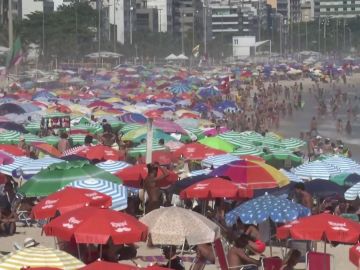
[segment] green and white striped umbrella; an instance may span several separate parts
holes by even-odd
[[[237,139],[241,137],[241,133],[233,131],[227,131],[229,132],[225,132],[218,135],[218,137],[220,137],[222,139],[227,141],[233,139]]]
[[[264,145],[271,146],[275,147],[280,148],[280,144],[281,144],[280,140],[278,140],[272,137],[266,137],[264,138],[263,138],[261,142],[263,146]]]
[[[71,140],[72,140],[73,146],[77,146],[85,144],[84,143],[84,142],[86,135],[82,134],[74,134],[70,136]],[[97,140],[94,139],[93,142],[93,144],[97,144]]]
[[[256,132],[252,131],[245,131],[240,133],[242,138],[246,140],[251,142],[256,145],[261,145],[263,140],[264,140],[264,137],[260,134]]]
[[[31,133],[35,134],[36,133],[39,131],[40,131],[40,122],[30,122],[29,124],[25,126],[25,129]]]
[[[239,148],[232,152],[231,154],[236,156],[251,155],[259,156],[264,153],[263,152],[263,151],[257,147],[253,146],[254,147],[245,147]]]
[[[0,133],[0,144],[17,144],[20,136],[21,136],[21,133],[17,131],[5,131]]]
[[[122,127],[120,131],[125,134],[126,133],[132,130],[137,129],[143,127],[142,125],[136,124],[127,124],[123,127]]]
[[[65,252],[60,250],[49,248],[41,246],[35,246],[37,247],[24,248],[13,252],[7,255],[0,258],[0,269],[9,270],[18,270],[23,268],[32,267],[51,267],[58,268],[66,270],[73,270],[78,269],[84,266],[82,262],[76,258]]]
[[[85,130],[91,133],[96,134],[102,132],[103,130],[102,126],[98,124],[85,124],[80,123],[80,124],[75,125],[71,128],[74,130]]]
[[[230,132],[221,133],[223,134],[218,135],[218,137],[232,144],[241,148],[245,147],[250,148],[251,148],[255,145],[242,137],[240,133],[232,131],[228,131]]]
[[[45,142],[44,139],[32,134],[24,134],[22,135],[24,138],[26,143],[41,142]]]
[[[205,136],[203,132],[203,130],[199,129],[200,128],[187,127],[183,129],[186,129],[184,130],[193,134],[199,139],[204,138],[202,137],[206,137]]]
[[[286,149],[292,150],[297,149],[303,147],[306,143],[306,142],[300,139],[296,138],[286,138],[288,139],[283,139],[281,142],[281,147],[285,148]]]
[[[136,147],[129,150],[128,154],[131,156],[136,156],[140,154],[143,155],[145,154],[147,149],[146,148],[146,144],[141,144]],[[155,142],[153,142],[152,147],[152,151],[157,151],[166,150],[166,147],[164,146],[162,146]]]
[[[272,152],[276,152],[282,149],[278,147],[279,146],[265,144],[258,147],[263,150],[266,148],[268,151]]]
[[[106,121],[110,124],[113,129],[118,129],[125,126],[126,124],[127,126],[127,124],[121,121],[111,120]]]
[[[52,136],[43,137],[42,139],[47,143],[51,145],[53,145],[53,146],[58,144],[60,138],[57,136],[50,135]]]

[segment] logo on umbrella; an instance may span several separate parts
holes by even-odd
[[[64,227],[70,229],[74,228],[74,225],[80,224],[81,222],[81,220],[78,220],[74,217],[72,217],[68,219],[68,223],[64,223],[63,226]]]
[[[92,193],[89,193],[85,194],[85,196],[92,199],[92,200],[96,200],[101,199],[104,197],[95,192]]]
[[[120,233],[124,232],[128,232],[131,231],[131,228],[127,227],[128,225],[126,221],[122,222],[115,223],[117,222],[111,222],[110,225],[114,228],[116,232]]]
[[[330,225],[333,230],[338,231],[350,231],[348,230],[350,229],[346,228],[346,224],[344,223],[337,223],[329,221],[328,224]]]
[[[45,203],[45,205],[40,208],[43,209],[49,209],[54,207],[54,204],[58,202],[58,200],[46,200]]]
[[[193,189],[196,190],[201,190],[205,189],[208,185],[209,184],[197,184],[195,188]]]

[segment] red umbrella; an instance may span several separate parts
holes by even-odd
[[[354,246],[349,249],[349,258],[351,262],[355,265],[359,267],[360,265],[360,244],[358,244]]]
[[[217,155],[226,154],[226,152],[208,147],[199,143],[191,143],[183,146],[174,152],[173,155],[174,158],[180,158],[182,155],[185,159],[190,160],[202,160],[206,158],[207,157]]]
[[[85,207],[67,213],[56,218],[44,226],[45,234],[49,236],[55,236],[65,241],[69,241],[74,237],[76,243],[105,244],[109,241],[110,237],[115,245],[128,243],[126,244],[146,240],[147,232],[147,227],[136,219],[136,218],[127,214],[108,209],[103,209],[92,207]]]
[[[85,206],[90,206],[106,208],[110,207],[112,203],[112,198],[109,196],[99,192],[87,189],[83,189],[71,187],[67,187],[48,196],[40,201],[37,205],[32,208],[32,214],[35,219],[44,219],[54,217],[58,211],[63,214],[76,209],[81,208]]]
[[[61,270],[60,268],[50,267],[25,267],[21,268],[21,270]]]
[[[108,103],[104,101],[100,101],[98,100],[96,101],[95,101],[89,104],[87,107],[91,108],[94,107],[106,107],[108,108],[112,107],[112,104]]]
[[[144,113],[145,116],[151,118],[160,118],[163,114],[164,112],[160,110],[157,110],[153,109],[155,110],[150,110]]]
[[[0,164],[3,165],[8,165],[14,162],[14,158],[6,152],[0,151]]]
[[[46,153],[55,157],[61,157],[61,155],[62,155],[60,151],[51,145],[46,143],[43,143],[36,142],[32,143],[33,146],[41,151],[45,152]]]
[[[11,154],[15,156],[25,156],[26,154],[24,150],[14,145],[10,145],[2,144],[4,145],[0,145],[0,150],[4,151]]]
[[[194,199],[192,198],[201,199],[229,198],[251,198],[253,195],[253,190],[247,188],[240,185],[224,179],[215,177],[216,178],[212,178],[204,180],[192,185],[185,189],[179,194],[182,199]]]
[[[167,165],[172,163],[172,156],[171,152],[167,151],[155,151],[153,152],[152,153],[152,160],[153,162],[157,162],[161,165]],[[146,157],[143,156],[141,159],[142,164],[143,163],[146,163]]]
[[[86,158],[90,160],[98,159],[99,160],[120,160],[124,159],[124,154],[110,147],[102,145],[95,145],[97,146],[86,147],[88,148],[81,149],[76,153],[75,154],[82,157]]]
[[[239,159],[253,161],[265,162],[265,161],[262,157],[251,155],[243,155],[239,157],[241,158]]]
[[[124,185],[139,188],[142,186],[142,182],[146,177],[148,172],[147,169],[146,164],[138,164],[133,166],[122,169],[124,170],[118,171],[115,175],[117,176],[122,180]],[[168,186],[172,184],[178,180],[178,175],[174,172],[172,171],[168,171],[169,175],[168,176],[157,183],[159,187],[164,187]],[[158,177],[163,173],[159,169],[158,173]]]
[[[291,237],[292,239],[301,240],[307,240],[318,241],[325,240],[338,242],[343,243],[355,243],[359,241],[360,233],[360,223],[355,222],[351,220],[343,218],[339,216],[338,216],[325,213],[302,218],[280,227],[277,230],[277,237],[280,239]]]

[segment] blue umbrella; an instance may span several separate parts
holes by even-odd
[[[222,112],[223,112],[231,110],[235,111],[239,109],[238,108],[235,102],[233,101],[223,101],[221,102],[216,104],[215,106],[215,110]]]
[[[147,123],[147,118],[141,114],[137,113],[127,113],[121,116],[120,115],[120,120],[126,123],[134,123],[143,124]]]
[[[127,189],[123,185],[100,179],[87,179],[85,180],[81,180],[75,181],[69,184],[69,186],[71,186],[79,188],[84,188],[97,191],[105,194],[112,197],[112,206],[111,208],[117,211],[123,210],[127,208]]]
[[[36,92],[32,97],[33,100],[44,98],[42,99],[56,99],[56,96],[51,93],[50,93],[46,91],[38,91],[40,92]]]
[[[108,172],[113,174],[127,167],[131,166],[130,164],[122,161],[115,161],[109,160],[107,161],[98,163],[96,166]]]
[[[247,202],[232,210],[225,215],[225,220],[228,225],[232,225],[236,223],[239,218],[244,224],[258,224],[263,222],[270,218],[273,221],[277,223],[284,223],[292,221],[298,219],[299,217],[310,216],[310,209],[306,208],[287,199],[266,194],[266,195],[253,199]]]
[[[170,91],[175,94],[181,94],[187,92],[191,90],[191,87],[189,85],[182,83],[176,83],[171,86]]]
[[[198,112],[204,112],[209,110],[209,107],[204,103],[198,102],[198,104],[197,102],[193,108],[193,110],[197,111]]]
[[[304,183],[305,187],[306,192],[307,191],[313,196],[322,198],[334,195],[338,195],[343,196],[346,190],[346,187],[342,186],[340,186],[328,180],[318,179],[314,179],[316,180],[309,181]]]
[[[349,158],[338,156],[331,156],[321,161],[332,165],[338,168],[343,172],[343,171],[354,170],[360,170],[360,164]]]
[[[198,91],[198,95],[202,97],[203,98],[208,98],[213,96],[217,96],[220,95],[220,92],[216,87],[212,86],[210,87],[201,87]]]
[[[41,170],[46,168],[50,166],[51,164],[63,162],[63,160],[55,158],[49,157],[48,156],[41,159],[33,160],[32,160],[26,164],[15,169],[12,173],[13,176],[18,178],[21,176],[26,179],[29,179],[34,175],[40,172]]]
[[[18,168],[27,164],[32,161],[33,161],[32,159],[25,157],[14,157],[14,161],[12,164],[6,165],[1,165],[0,168],[0,173],[7,175],[12,176],[12,172]]]

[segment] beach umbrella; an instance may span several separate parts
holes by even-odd
[[[227,164],[221,166],[214,170],[209,174],[212,176],[228,177],[233,181],[237,183],[243,184],[250,188],[257,189],[276,187],[281,187],[289,183],[289,179],[283,174],[273,167],[262,162],[245,160],[240,160],[238,161],[234,161]]]
[[[137,113],[126,113],[120,116],[120,120],[126,123],[132,123],[143,124],[147,123],[147,118],[141,114]]]
[[[263,151],[257,147],[253,146],[249,147],[242,147],[238,148],[231,153],[232,155],[237,156],[246,156],[250,155],[255,156],[259,156],[263,154]]]
[[[191,88],[188,84],[180,83],[176,83],[174,84],[170,87],[170,91],[174,94],[178,95],[184,93],[188,92],[192,89]]]
[[[33,134],[38,133],[36,132],[40,131],[40,122],[35,122],[36,121],[32,122],[28,123],[30,124],[25,125],[25,129],[29,132]]]
[[[344,196],[346,200],[357,200],[355,199],[360,198],[360,183],[358,183],[356,184],[350,188],[345,192]]]
[[[112,160],[116,161],[119,160],[124,159],[124,153],[123,153],[112,148],[108,146],[102,145],[97,145],[95,146],[90,146],[86,148],[82,149],[81,149],[74,155],[77,155],[81,157],[83,157],[89,160]]]
[[[143,182],[147,176],[148,172],[148,170],[146,164],[136,164],[138,165],[131,166],[123,169],[114,174],[121,179],[122,179],[124,185],[132,187],[138,188],[142,187]],[[157,184],[160,187],[166,187],[172,184],[178,180],[178,176],[175,172],[171,171],[168,170],[168,176],[158,181]],[[163,175],[162,171],[158,169],[158,173],[157,177],[159,177]]]
[[[10,164],[6,165],[0,165],[0,173],[10,176],[14,175],[13,174],[13,171],[27,164],[33,160],[27,157],[14,157],[14,161]]]
[[[86,135],[82,134],[72,134],[71,136],[70,134],[69,140],[71,141],[72,145],[77,146],[85,145],[83,144],[86,142],[84,142]],[[97,144],[99,142],[95,139],[93,139],[93,144]]]
[[[8,153],[15,156],[25,156],[26,154],[26,152],[22,149],[14,145],[2,144],[0,144],[0,150]]]
[[[305,182],[302,179],[293,173],[289,171],[282,169],[279,170],[279,171],[288,177],[291,182],[296,182],[294,183],[301,182]]]
[[[244,187],[239,184],[236,184],[228,180],[220,178],[212,178],[203,180],[192,185],[188,187],[181,191],[180,195],[181,199],[200,199],[213,200],[217,198],[227,198],[238,199],[251,198],[253,195],[253,190]]]
[[[21,135],[21,133],[17,131],[3,131],[5,132],[0,132],[0,144],[17,144]]]
[[[123,185],[99,179],[94,179],[90,179],[82,180],[71,182],[68,186],[79,188],[87,189],[99,192],[108,196],[112,198],[112,202],[111,209],[118,211],[123,210],[127,208],[127,199],[128,195],[127,190]]]
[[[220,112],[232,111],[236,111],[239,109],[234,101],[225,100],[218,103],[214,106],[214,109]]]
[[[349,249],[349,258],[352,263],[356,266],[360,266],[360,244],[358,244],[354,246]]]
[[[343,243],[356,243],[359,241],[360,233],[360,223],[335,215],[324,213],[320,214],[314,215],[296,220],[278,228],[277,229],[277,238],[282,239],[291,238],[296,240],[323,241],[321,240]]]
[[[236,147],[229,143],[217,137],[206,137],[202,139],[198,142],[209,147],[226,152],[232,152],[234,151]]]
[[[159,118],[154,120],[154,126],[167,133],[177,133],[186,134],[187,132],[178,124],[172,121],[167,120]]]
[[[233,137],[226,135],[226,137],[221,135],[225,134],[227,133],[224,133],[217,136],[218,137],[237,147],[242,148],[254,148],[254,144],[242,138],[237,136],[238,137]],[[235,133],[237,133],[236,131]]]
[[[72,155],[76,155],[76,153],[80,151],[88,148],[88,146],[83,145],[81,146],[76,146],[64,151],[62,154],[62,157],[64,157]]]
[[[147,127],[143,127],[129,131],[122,136],[122,141],[131,141],[137,143],[139,143],[143,140],[147,138]],[[158,142],[161,138],[162,139],[166,142],[171,141],[176,141],[173,137],[158,129],[154,129],[156,130],[153,130],[153,140]]]
[[[63,162],[63,160],[47,156],[43,158],[34,160],[30,160],[25,164],[15,169],[12,173],[12,175],[18,178],[21,177],[28,179],[42,170],[49,167],[51,165],[57,163]]]
[[[319,179],[314,179],[316,180],[308,181],[304,182],[305,188],[312,196],[318,197],[322,198],[335,195],[342,196],[343,196],[346,190],[346,188],[338,185],[334,183],[327,180]]]
[[[54,219],[44,226],[44,231],[47,236],[54,236],[66,241],[70,241],[73,237],[76,243],[98,244],[105,245],[111,239],[115,245],[132,243],[146,240],[147,231],[147,227],[134,217],[124,213],[109,209],[103,209],[90,207],[83,208],[71,211]]]
[[[172,163],[173,161],[173,157],[171,152],[169,151],[153,151],[152,154],[152,162],[157,162],[161,165],[168,165]],[[146,164],[146,157],[144,156],[142,156],[140,160],[141,163]]]
[[[302,147],[307,143],[297,138],[286,138],[281,140],[280,145],[281,147],[290,150],[294,150]]]
[[[85,265],[80,261],[74,257],[63,251],[56,249],[49,248],[41,246],[35,246],[37,247],[24,248],[13,252],[0,258],[0,269],[13,270],[18,270],[25,266],[26,267],[55,267],[66,270],[76,270]]]
[[[209,168],[211,167],[216,168],[225,164],[229,163],[233,161],[240,160],[238,157],[228,154],[224,154],[222,155],[218,155],[210,157],[205,158],[201,163],[202,167],[206,167]]]
[[[251,142],[256,145],[261,145],[264,138],[262,135],[254,131],[245,131],[240,133],[242,138],[246,140]]]
[[[288,150],[278,150],[269,154],[266,154],[262,156],[265,159],[266,163],[270,165],[279,169],[282,168],[287,167],[292,168],[290,167],[295,167],[303,163],[303,159],[295,154]]]
[[[323,161],[316,160],[311,162],[303,164],[293,169],[293,173],[304,179],[322,179],[329,180],[330,176],[334,174],[337,174],[341,172],[338,168],[328,163],[323,162]]]
[[[219,128],[210,128],[206,129],[203,133],[205,134],[203,135],[210,136],[215,136],[220,134],[224,132],[228,132],[230,130],[226,127],[221,127]]]
[[[144,143],[145,144],[141,144],[133,148],[132,148],[128,151],[128,155],[134,157],[142,156],[146,154],[147,150],[147,145]],[[163,145],[159,145],[158,143],[154,142],[152,144],[152,151],[161,151],[166,150],[166,147]]]
[[[130,131],[133,130],[138,129],[143,127],[143,125],[137,124],[126,124],[119,130],[124,134],[125,134]]]
[[[82,188],[70,187],[65,187],[65,188],[52,194],[41,200],[33,207],[31,212],[32,216],[36,219],[45,219],[54,217],[58,213],[63,214],[70,211],[87,206],[91,206],[103,208],[109,208],[112,204],[112,199],[110,196],[100,193],[100,192]]]
[[[46,196],[60,189],[70,183],[77,180],[83,180],[91,178],[91,179],[95,178],[109,181],[120,184],[121,180],[117,177],[93,165],[90,165],[88,161],[73,161],[71,162],[63,162],[51,165],[47,168],[35,175],[20,188],[19,192],[29,197]]]
[[[156,209],[147,214],[140,219],[141,222],[148,226],[148,232],[151,237],[153,244],[174,245],[182,245],[186,242],[190,245],[194,245],[207,243],[211,243],[215,240],[220,237],[220,227],[205,217],[193,211],[177,207],[166,207],[164,208]]]
[[[62,155],[60,151],[56,148],[49,144],[45,143],[32,143],[33,146],[37,149],[45,153],[55,157],[60,157]]]
[[[120,263],[116,263],[104,261],[99,261],[98,259],[98,261],[91,263],[80,269],[81,270],[97,270],[101,269],[112,270],[142,270],[140,269],[149,270],[167,270],[170,268],[166,268],[158,266],[157,265],[140,268],[137,266],[133,265],[129,265]]]
[[[194,143],[186,144],[180,148],[176,150],[173,154],[174,158],[180,158],[181,156],[186,160],[202,160],[208,157],[216,155],[226,154],[226,152],[221,150],[214,149],[202,144],[196,142]]]
[[[104,162],[97,163],[96,166],[110,173],[114,174],[119,171],[123,169],[131,166],[132,165],[123,161],[118,161],[108,160]]]
[[[197,94],[203,98],[208,98],[213,96],[217,96],[221,94],[221,93],[218,89],[218,88],[214,86],[209,86],[211,87],[200,87],[197,93]]]
[[[358,173],[345,172],[330,176],[330,181],[331,181],[341,186],[351,187],[359,182],[360,182],[360,169]]]
[[[227,213],[226,212],[225,218],[226,224],[231,226],[235,224],[239,218],[244,224],[258,224],[270,219],[276,223],[283,223],[295,220],[300,217],[309,216],[311,213],[309,209],[299,204],[293,202],[285,198],[278,197],[267,194],[262,196],[251,200],[244,203]]]
[[[340,169],[340,171],[356,170],[360,170],[360,164],[359,164],[353,160],[352,159],[340,156],[330,156],[332,157],[328,157],[322,160],[324,162],[334,166]]]
[[[6,152],[0,150],[0,165],[7,165],[11,164],[15,161],[14,156],[13,156],[10,154]]]

